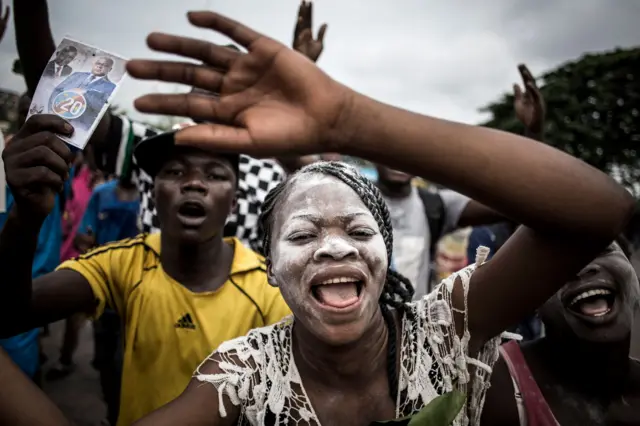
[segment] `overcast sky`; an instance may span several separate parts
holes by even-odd
[[[537,0],[493,0],[488,2],[416,0],[317,0],[314,5],[316,31],[322,22],[329,23],[324,52],[318,64],[336,79],[370,96],[401,107],[436,116],[475,124],[483,118],[477,110],[519,81],[515,65],[525,61],[535,75],[586,53],[640,44],[640,0]],[[145,46],[145,36],[152,31],[161,31],[224,41],[219,35],[190,27],[185,17],[185,11],[207,8],[229,15],[282,42],[290,44],[299,0],[112,0],[99,2],[92,0],[49,0],[49,8],[54,38],[58,41],[65,35],[130,58],[158,56]],[[25,87],[21,79],[11,73],[11,63],[17,57],[12,22],[0,47],[0,87],[21,92]],[[145,92],[162,90],[175,91],[175,87],[139,82],[129,78],[116,97],[116,104],[133,112],[132,100]]]

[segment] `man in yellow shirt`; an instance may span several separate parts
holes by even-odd
[[[192,148],[174,146],[172,134],[164,134],[145,141],[135,149],[139,166],[154,178],[154,198],[162,233],[136,237],[100,247],[62,265],[52,273],[31,281],[31,265],[41,224],[53,206],[53,198],[65,175],[70,154],[69,149],[55,134],[69,134],[65,121],[55,116],[41,115],[31,117],[4,154],[7,179],[16,201],[0,237],[0,320],[0,337],[8,336],[82,312],[99,317],[106,305],[116,310],[124,321],[124,359],[119,424],[127,425],[179,396],[188,383],[195,367],[222,342],[247,333],[250,329],[274,323],[290,313],[278,290],[267,283],[264,259],[234,238],[223,239],[222,234],[226,218],[233,207],[237,181],[238,156],[214,154]]]

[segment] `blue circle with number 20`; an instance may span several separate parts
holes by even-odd
[[[54,113],[66,119],[75,119],[81,116],[85,111],[87,106],[85,98],[82,93],[72,90],[68,90],[59,94],[54,98],[52,108]]]

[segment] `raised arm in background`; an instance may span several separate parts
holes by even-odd
[[[324,39],[328,26],[326,23],[322,24],[318,32],[317,38],[313,39],[313,3],[310,1],[302,0],[298,10],[297,20],[295,25],[292,44],[292,48],[316,63],[324,49]],[[318,160],[318,156],[314,155],[302,156],[288,155],[282,155],[278,157],[278,161],[288,173],[292,173],[301,168]]]
[[[56,46],[51,31],[49,20],[47,0],[14,0],[13,4],[14,14],[14,23],[17,49],[29,95],[33,96],[42,73],[55,50]]]
[[[633,200],[627,192],[604,174],[574,158],[533,140],[494,130],[450,122],[416,114],[377,102],[334,81],[301,55],[239,23],[212,12],[189,13],[189,19],[195,26],[212,29],[230,37],[250,51],[246,55],[204,41],[160,34],[152,34],[147,42],[156,50],[204,61],[206,65],[160,61],[135,60],[128,63],[128,70],[134,77],[182,83],[221,93],[219,101],[196,94],[149,95],[137,100],[136,105],[141,111],[191,117],[225,124],[204,124],[188,128],[177,133],[177,140],[214,150],[238,151],[257,156],[274,156],[286,153],[306,154],[340,152],[370,159],[443,184],[480,201],[524,225],[495,257],[472,275],[468,299],[468,317],[472,348],[476,348],[539,306],[602,250],[622,229],[633,209]],[[157,426],[180,424],[222,426],[237,422],[238,409],[235,405],[225,418],[217,416],[219,399],[215,388],[193,382],[179,398],[136,424]],[[33,407],[26,394],[21,406],[3,407],[15,414]],[[454,304],[462,308],[462,289],[459,284],[454,291]]]
[[[0,337],[8,337],[63,318],[77,312],[91,312],[95,307],[95,299],[89,283],[81,274],[68,270],[52,272],[32,281],[32,265],[42,223],[55,205],[55,194],[61,190],[68,175],[72,157],[68,146],[54,134],[69,134],[72,130],[63,119],[52,115],[36,115],[31,117],[2,153],[6,172],[7,182],[13,194],[15,202],[0,233],[0,274],[8,278],[0,282]]]
[[[235,150],[257,156],[278,155],[284,153],[308,154],[335,151],[369,159],[442,184],[472,198],[523,225],[492,260],[473,275],[468,298],[468,316],[472,350],[536,309],[612,241],[623,228],[633,210],[633,200],[629,193],[607,176],[577,159],[536,141],[500,131],[442,120],[413,113],[375,101],[336,82],[309,61],[285,46],[237,22],[212,12],[193,12],[188,15],[192,25],[221,32],[248,49],[249,54],[231,53],[205,41],[157,33],[149,35],[148,44],[152,49],[204,61],[205,65],[152,60],[132,60],[127,65],[132,77],[181,83],[223,93],[218,101],[191,94],[154,94],[139,98],[134,105],[143,112],[185,116],[226,124],[206,124],[192,127],[179,132],[176,139],[209,149]],[[456,290],[454,303],[462,307],[463,292]]]
[[[517,66],[523,81],[524,91],[519,84],[513,84],[514,92],[514,108],[516,116],[520,122],[522,122],[525,128],[525,136],[540,141],[544,141],[544,128],[546,111],[546,107],[544,99],[538,87],[535,79],[529,70],[526,65],[522,64]]]
[[[4,36],[10,15],[10,10],[9,6],[4,7],[4,12],[0,17],[0,42],[1,42]],[[0,13],[2,13],[3,8],[3,4],[2,0],[0,0]]]
[[[23,426],[71,426],[71,424],[54,404],[36,385],[33,381],[29,380],[19,368],[10,358],[4,350],[0,348],[0,425]]]
[[[53,38],[49,18],[47,0],[14,0],[14,21],[17,49],[25,80],[30,96],[34,94],[41,76],[56,48],[56,44]],[[102,150],[107,142],[107,135],[111,119],[111,115],[108,111],[103,117],[89,141],[95,147]]]
[[[517,84],[513,84],[514,92],[514,110],[517,118],[525,127],[525,136],[542,142],[544,139],[544,123],[546,112],[546,107],[544,99],[538,87],[534,78],[526,65],[522,64],[517,67],[523,80],[524,90]],[[477,201],[471,200],[461,214],[458,224],[459,227],[474,226],[485,225],[504,221],[505,217]]]

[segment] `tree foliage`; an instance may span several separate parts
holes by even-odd
[[[542,75],[539,80],[539,86],[547,104],[547,117],[545,127],[546,142],[614,176],[637,192],[640,175],[640,163],[637,156],[640,149],[640,47],[587,55],[561,66]],[[522,134],[524,129],[515,116],[513,108],[513,94],[504,94],[499,101],[490,104],[482,109],[493,117],[483,125]]]

